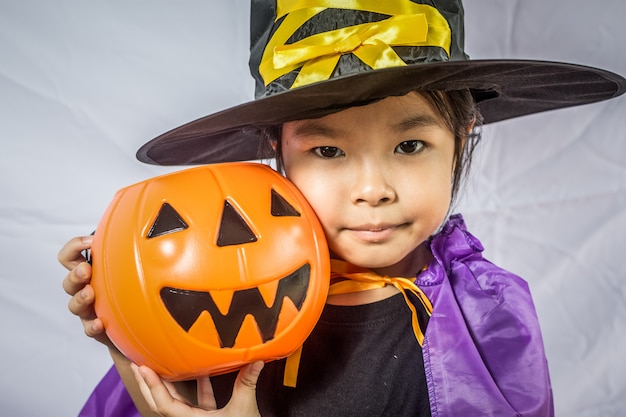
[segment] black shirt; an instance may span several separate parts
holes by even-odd
[[[402,295],[398,295],[370,304],[351,306],[326,305],[321,317],[313,332],[304,344],[298,374],[297,386],[293,388],[283,386],[285,360],[271,362],[265,365],[257,385],[257,396],[261,417],[321,416],[326,417],[431,416],[421,348],[414,335],[411,323],[411,313]],[[231,394],[235,373],[212,378],[218,407],[223,407]],[[418,307],[420,325],[425,332],[428,315]]]

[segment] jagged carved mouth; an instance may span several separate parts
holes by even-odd
[[[279,281],[274,300],[271,306],[267,305],[257,287],[235,291],[227,313],[223,315],[209,291],[193,291],[170,287],[163,288],[160,293],[161,298],[170,314],[187,333],[205,310],[209,313],[213,321],[219,337],[221,347],[233,347],[246,316],[250,315],[254,317],[263,343],[267,342],[275,337],[278,320],[285,298],[289,298],[299,312],[304,303],[309,285],[310,275],[310,265],[306,264]]]

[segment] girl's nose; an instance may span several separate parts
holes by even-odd
[[[352,201],[357,204],[367,204],[372,206],[376,206],[388,203],[394,201],[396,198],[395,190],[389,180],[390,172],[385,172],[384,166],[373,164],[367,164],[354,171],[355,178],[354,185],[352,192]]]

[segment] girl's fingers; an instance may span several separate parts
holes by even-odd
[[[240,389],[246,392],[255,391],[259,375],[264,366],[264,362],[258,361],[247,365],[241,370],[239,374],[235,385],[235,389]]]
[[[73,294],[68,303],[68,308],[71,313],[79,317],[82,323],[86,335],[112,348],[112,344],[105,333],[105,329],[102,321],[97,316],[94,308],[95,296],[94,291],[92,286],[88,284],[83,284],[81,288]],[[84,263],[88,268],[90,268],[88,264]],[[87,280],[91,277],[88,275]]]
[[[86,284],[90,282],[91,276],[91,266],[86,262],[80,262],[68,273],[63,281],[62,285],[65,292],[70,295],[74,295],[83,288]]]
[[[161,379],[161,381],[168,391],[170,397],[178,401],[187,405],[191,405],[188,399],[179,393],[174,383],[167,381]]]
[[[233,393],[230,401],[227,407],[232,414],[228,415],[247,416],[260,416],[256,399],[256,385],[261,371],[264,365],[263,361],[258,361],[245,366],[239,373],[233,389]]]
[[[241,417],[245,416],[256,417],[260,416],[256,400],[256,385],[264,363],[260,361],[248,365],[240,371],[234,386],[231,399],[224,409],[216,410],[216,405],[209,377],[205,377],[197,379],[198,387],[198,396],[199,408],[192,407],[185,399],[180,396],[173,384],[164,381],[150,368],[133,364],[131,366],[140,390],[146,402],[152,411],[164,417],[175,416],[203,416],[213,415]]]
[[[210,379],[207,375],[206,377],[198,378],[197,381],[197,388],[198,406],[203,409],[209,411],[217,409],[217,406]]]
[[[149,407],[153,412],[157,412],[157,408],[156,403],[152,395],[151,389],[148,385],[144,377],[144,372],[141,372],[136,364],[131,363],[131,368],[134,374],[136,380],[138,384],[140,391]]]
[[[60,263],[69,270],[62,284],[64,291],[72,297],[87,285],[91,278],[91,266],[86,262],[82,252],[90,247],[92,242],[93,236],[86,236],[84,237],[76,237],[67,242],[59,252],[57,257]]]
[[[85,257],[81,254],[85,250],[90,248],[93,240],[93,236],[74,237],[70,240],[62,247],[57,256],[58,261],[66,268],[70,270],[74,269],[78,264],[85,261]]]
[[[199,410],[190,407],[188,401],[178,393],[173,383],[162,380],[153,370],[145,366],[138,366],[132,362],[131,367],[134,373],[141,392],[148,405],[152,411],[164,417],[168,417],[197,416]]]
[[[93,288],[89,285],[86,285],[73,295],[68,302],[68,308],[70,312],[84,320],[91,320],[96,317],[94,307],[95,296]]]

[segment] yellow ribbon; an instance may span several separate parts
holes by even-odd
[[[286,358],[284,376],[283,381],[283,385],[289,387],[295,388],[296,386],[299,367],[302,350],[302,345],[296,351]]]
[[[291,89],[330,78],[341,55],[348,53],[352,53],[373,69],[379,69],[406,65],[390,46],[439,46],[449,54],[451,34],[448,23],[438,10],[431,6],[414,3],[408,0],[403,0],[391,3],[378,0],[279,0],[277,4],[277,19],[285,17],[266,46],[259,68],[266,85],[283,75],[300,68],[299,73]],[[329,7],[375,12],[390,15],[388,19],[377,22],[366,23],[313,35],[291,44],[285,44],[296,30],[312,17]]]
[[[384,287],[387,285],[392,285],[398,289],[403,295],[406,303],[412,313],[412,325],[415,336],[421,347],[423,345],[424,335],[418,320],[418,314],[415,306],[408,297],[407,291],[413,293],[418,299],[429,316],[431,315],[433,310],[431,302],[420,288],[410,279],[402,277],[395,277],[381,276],[370,270],[353,266],[341,261],[331,260],[331,279],[339,277],[349,278],[347,280],[332,284],[328,295],[349,293]]]
[[[416,339],[421,347],[423,346],[424,334],[419,324],[417,311],[415,306],[408,297],[407,291],[413,293],[418,299],[429,316],[432,314],[433,307],[430,301],[421,289],[412,280],[402,277],[393,277],[381,276],[370,270],[354,266],[338,260],[331,260],[331,279],[343,277],[348,279],[331,284],[329,291],[329,295],[343,294],[369,290],[383,287],[387,285],[392,285],[398,289],[403,295],[404,299],[412,314],[412,326]],[[284,386],[295,387],[296,385],[302,347],[300,347],[297,351],[286,359],[283,383]]]

